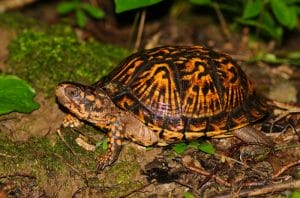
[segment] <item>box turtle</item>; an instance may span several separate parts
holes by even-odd
[[[112,164],[117,158],[121,149],[122,140],[124,137],[144,146],[157,145],[163,146],[168,144],[208,137],[224,137],[232,134],[246,142],[272,145],[272,141],[262,133],[254,129],[251,124],[265,116],[267,112],[267,108],[263,101],[254,91],[252,83],[238,65],[229,55],[211,50],[200,46],[164,46],[138,52],[128,57],[114,70],[110,74],[91,86],[86,86],[73,83],[62,83],[57,86],[56,94],[58,102],[69,110],[72,115],[82,121],[86,121],[102,129],[108,130],[109,142],[109,150],[104,158],[100,160],[98,168],[102,169],[107,166]]]

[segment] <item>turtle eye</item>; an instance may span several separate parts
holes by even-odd
[[[73,98],[73,99],[77,98],[80,94],[81,92],[80,88],[76,87],[67,87],[69,88],[65,90],[66,96],[70,97],[68,98]]]

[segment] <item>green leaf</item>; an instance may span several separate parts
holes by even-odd
[[[184,198],[195,198],[193,194],[190,192],[185,192],[184,194]]]
[[[81,10],[76,10],[76,21],[79,27],[83,28],[86,24],[87,20],[87,17],[85,13]]]
[[[297,23],[297,11],[296,7],[289,7],[284,0],[270,0],[270,4],[273,12],[277,20],[283,25],[290,29],[292,29],[296,27]]]
[[[114,0],[115,2],[115,12],[118,13],[124,12],[126,11],[135,9],[145,7],[150,6],[154,4],[156,4],[162,1],[163,0]]]
[[[296,191],[292,193],[290,197],[291,198],[299,198],[300,196],[300,191]]]
[[[288,27],[290,28],[288,29],[293,29],[297,27],[298,21],[298,13],[297,9],[299,9],[300,7],[295,6],[291,6],[290,9],[290,14],[289,12],[290,18],[290,22]]]
[[[97,19],[100,19],[104,17],[105,16],[105,12],[104,14],[103,10],[100,9],[91,5],[92,4],[84,3],[82,4],[81,5],[82,9],[83,9],[91,16]]]
[[[60,14],[66,14],[72,11],[76,10],[76,9],[79,4],[79,3],[75,1],[72,1],[68,2],[63,2],[58,4],[57,11]]]
[[[245,19],[242,18],[236,19],[236,21],[242,24],[252,26],[259,28],[262,32],[263,33],[268,36],[275,39],[279,42],[280,42],[283,34],[283,30],[281,26],[276,26],[274,21],[270,15],[267,12],[264,14],[263,23],[259,23],[257,20]]]
[[[212,1],[210,0],[189,0],[190,2],[191,3],[201,5],[211,5],[212,3]]]
[[[247,3],[245,8],[243,14],[242,18],[246,19],[255,17],[259,15],[263,8],[263,1],[261,0],[255,0],[253,1],[246,1],[249,3]]]
[[[200,144],[199,142],[195,141],[191,142],[188,144],[188,147],[198,149],[198,148]]]
[[[300,3],[300,0],[286,0],[286,2],[288,5],[298,3]]]
[[[214,147],[210,144],[206,142],[203,142],[198,145],[198,149],[206,153],[210,154],[214,154],[215,152],[215,151]]]
[[[107,150],[108,148],[108,141],[107,140],[103,140],[102,145],[103,150]]]
[[[103,139],[105,140],[102,140],[96,143],[95,147],[98,148],[99,148],[101,145],[103,150],[107,150],[108,148],[108,143],[107,139]]]
[[[185,143],[178,143],[173,145],[172,144],[172,148],[176,153],[181,154],[186,150],[187,146],[187,144]]]
[[[29,113],[33,111],[34,110],[39,108],[39,104],[37,103],[33,100],[36,94],[34,89],[26,82],[15,76],[11,75],[0,75],[0,115],[15,111],[23,113]]]

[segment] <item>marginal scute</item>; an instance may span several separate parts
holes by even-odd
[[[130,111],[137,118],[155,131],[160,131],[163,138],[172,142],[177,138],[196,139],[203,136],[211,136],[223,134],[231,130],[243,127],[263,117],[266,113],[266,108],[257,96],[253,88],[252,83],[238,65],[227,54],[216,52],[200,46],[166,46],[138,52],[130,56],[124,61],[108,76],[100,83],[101,87],[118,107],[125,111]]]

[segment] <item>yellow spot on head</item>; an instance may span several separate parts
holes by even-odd
[[[93,95],[87,95],[86,98],[87,99],[90,101],[94,101],[95,100],[95,96]]]
[[[123,144],[122,143],[121,140],[117,139],[119,140],[116,140],[116,144],[119,145]]]

